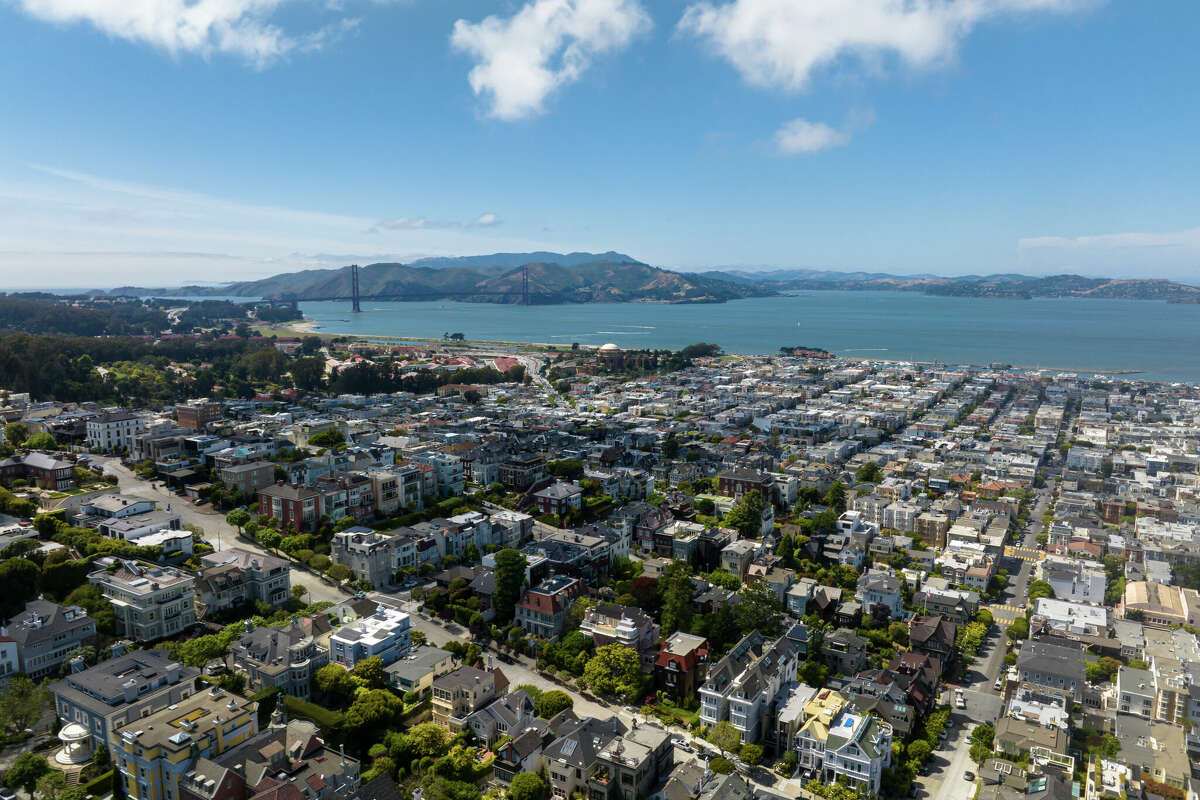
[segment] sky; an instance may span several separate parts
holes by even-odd
[[[1190,0],[249,0],[0,0],[0,288],[164,286],[251,279],[304,268],[524,250],[620,251],[654,265],[678,269],[789,267],[913,274],[1059,273],[1200,280],[1200,3]]]

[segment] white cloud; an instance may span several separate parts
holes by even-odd
[[[849,142],[851,137],[849,133],[837,130],[824,123],[814,123],[801,118],[797,118],[786,123],[775,133],[775,140],[780,152],[787,155],[806,154],[842,146]]]
[[[1018,247],[1023,250],[1046,249],[1065,249],[1069,250],[1100,249],[1110,250],[1136,248],[1200,248],[1200,227],[1172,232],[1133,232],[1072,237],[1047,236],[1022,238],[1018,243]]]
[[[1149,278],[1172,277],[1188,283],[1196,283],[1195,267],[1200,261],[1200,226],[1181,230],[1151,232],[1139,231],[1076,236],[1043,236],[1020,238],[1017,245],[1017,258],[1020,268],[1041,273],[1067,272]]]
[[[379,221],[368,230],[372,233],[376,233],[382,230],[422,230],[494,227],[502,223],[497,214],[489,212],[482,214],[469,222],[451,221],[437,221],[422,217],[398,217]]]
[[[269,20],[284,0],[8,0],[27,14],[43,21],[60,24],[87,23],[109,36],[156,47],[172,55],[195,54],[206,56],[217,53],[240,57],[260,68],[293,51],[319,49],[357,24],[357,20],[344,19],[314,32],[300,35],[289,34]]]
[[[842,59],[857,59],[860,63],[877,64],[881,58],[894,57],[913,67],[929,67],[951,58],[959,42],[980,22],[999,15],[1026,12],[1069,11],[1090,4],[1095,0],[803,0],[732,0],[723,4],[703,0],[688,6],[677,27],[708,42],[716,52],[725,58],[752,84],[800,91],[807,87],[816,69],[830,66]]]
[[[462,214],[457,222],[437,224],[438,217],[413,215],[407,224],[392,219],[390,227],[379,227],[379,217],[315,208],[289,207],[115,179],[58,167],[27,165],[27,171],[0,175],[0,274],[13,286],[86,286],[128,284],[151,286],[250,278],[326,264],[310,254],[360,254],[341,263],[369,263],[373,260],[403,260],[420,255],[459,255],[473,253],[570,249],[563,242],[512,232],[497,212]]]
[[[626,48],[635,36],[650,29],[653,23],[638,0],[530,0],[511,17],[489,16],[476,24],[462,19],[456,21],[451,37],[452,47],[474,58],[478,63],[469,71],[469,82],[476,95],[488,95],[491,100],[490,115],[503,120],[514,120],[541,113],[547,97],[557,89],[578,79],[595,56]]]

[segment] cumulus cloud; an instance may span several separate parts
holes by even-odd
[[[217,53],[239,57],[260,68],[293,51],[319,49],[357,25],[357,19],[344,19],[314,32],[299,35],[289,34],[269,20],[283,0],[10,0],[19,8],[34,18],[57,24],[89,24],[109,36],[156,47],[176,56],[183,54],[211,55]]]
[[[774,139],[778,152],[784,155],[803,155],[843,146],[849,143],[855,133],[860,132],[870,126],[874,120],[874,113],[869,111],[852,112],[841,129],[836,129],[825,123],[809,121],[803,118],[797,118],[785,123],[776,133]]]
[[[489,212],[481,215],[473,221],[472,226],[475,227],[493,227],[500,224],[500,218],[494,213]]]
[[[980,22],[1000,15],[1027,12],[1067,12],[1089,4],[1094,0],[804,0],[733,0],[723,3],[700,0],[687,8],[677,27],[707,42],[717,53],[726,59],[752,84],[794,90],[806,89],[815,71],[847,58],[873,65],[890,56],[914,67],[930,67],[951,58],[959,42]]]
[[[635,36],[650,29],[653,23],[638,0],[529,0],[511,17],[489,16],[476,24],[460,18],[455,24],[451,37],[451,46],[477,60],[467,77],[475,94],[490,97],[490,115],[503,120],[514,120],[541,113],[547,97],[559,88],[578,79],[596,56],[626,48]]]

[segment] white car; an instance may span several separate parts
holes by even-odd
[[[960,688],[954,690],[954,697],[955,707],[961,709],[965,709],[966,707],[965,695],[962,689]]]

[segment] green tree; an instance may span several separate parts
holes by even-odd
[[[925,739],[917,739],[908,744],[908,752],[909,758],[916,761],[921,765],[928,759],[932,752],[932,747]]]
[[[738,531],[743,538],[758,538],[762,528],[762,515],[765,505],[761,492],[757,489],[752,489],[743,496],[730,510],[726,515],[723,524]]]
[[[759,745],[751,743],[741,745],[739,756],[742,762],[751,766],[756,766],[761,762],[763,755],[763,748]]]
[[[746,632],[757,630],[765,636],[772,638],[782,634],[782,609],[772,589],[763,581],[756,581],[745,586],[740,593],[740,597],[735,609],[735,614],[740,630]]]
[[[10,788],[21,788],[28,792],[32,793],[39,779],[50,771],[50,767],[45,757],[30,752],[26,752],[17,756],[12,766],[5,772],[4,781]]]
[[[21,446],[24,441],[29,438],[29,432],[27,426],[18,422],[10,422],[4,426],[4,436],[10,446],[15,447]]]
[[[784,534],[777,545],[776,552],[785,567],[794,569],[796,565],[795,554],[795,546],[793,537],[789,534]]]
[[[98,632],[110,635],[115,635],[115,613],[111,602],[103,595],[98,586],[91,584],[84,584],[71,591],[66,597],[62,604],[78,606],[86,610],[89,616],[95,621]]]
[[[10,558],[0,564],[0,584],[6,587],[0,598],[0,618],[5,620],[14,618],[24,610],[26,603],[36,597],[40,571],[36,563],[25,558]]]
[[[742,744],[740,731],[729,721],[722,721],[715,724],[709,732],[708,741],[722,751],[723,756],[740,748]]]
[[[348,734],[360,736],[369,736],[375,731],[386,729],[404,709],[402,699],[385,689],[368,689],[355,695],[354,700],[346,711],[343,724]]]
[[[353,676],[363,681],[369,688],[383,688],[386,684],[386,677],[382,657],[374,656],[358,661],[355,665],[352,672]]]
[[[8,683],[0,694],[0,727],[4,733],[18,734],[30,727],[42,717],[53,705],[53,697],[49,690],[33,681],[23,674],[19,673],[11,677]]]
[[[735,769],[734,764],[726,758],[722,757],[714,757],[709,762],[709,769],[716,774],[728,775],[733,773]]]
[[[663,635],[668,636],[680,630],[690,630],[694,611],[692,578],[690,565],[682,561],[678,561],[671,564],[661,575],[658,582],[658,588],[661,600],[661,616],[660,621]]]
[[[878,481],[882,475],[882,471],[878,464],[874,462],[866,462],[856,470],[855,479],[857,483],[874,483]]]
[[[35,800],[86,800],[87,792],[82,786],[70,786],[67,782],[65,775],[57,770],[52,770],[38,780],[34,794]]]
[[[314,357],[300,357],[291,363],[290,372],[295,388],[301,391],[317,391],[322,388],[325,369],[325,364],[322,359]]]
[[[1054,592],[1052,586],[1047,581],[1038,579],[1030,582],[1027,591],[1028,600],[1031,605],[1038,599],[1043,597],[1050,598],[1054,598]]]
[[[597,648],[595,655],[587,663],[584,670],[583,679],[593,690],[602,695],[617,695],[632,698],[640,694],[644,681],[637,652],[628,646],[614,643]]]
[[[521,772],[514,777],[510,784],[509,793],[510,800],[549,800],[550,792],[550,787],[540,774],[535,772]]]
[[[429,722],[416,724],[407,732],[407,738],[414,753],[419,757],[425,757],[436,758],[445,753],[449,745],[449,737],[447,731],[435,723]]]
[[[345,443],[345,437],[338,429],[330,429],[316,433],[308,439],[308,444],[317,447],[334,447]]]
[[[971,743],[969,755],[976,763],[981,763],[992,755],[994,742],[994,727],[990,724],[984,723],[977,726],[972,732],[970,738]]]
[[[245,525],[251,521],[251,517],[248,511],[241,509],[233,509],[226,514],[225,521],[230,525],[237,528],[240,534],[243,530]]]
[[[525,580],[525,570],[527,566],[527,559],[521,551],[509,547],[499,551],[495,556],[494,579],[495,585],[493,600],[497,624],[508,624],[513,618],[516,604],[520,598]]]
[[[58,446],[57,440],[50,434],[45,432],[39,432],[33,434],[26,439],[23,444],[24,448],[39,450],[56,450]]]
[[[825,686],[828,676],[828,667],[822,662],[815,660],[808,660],[800,667],[799,671],[801,679],[806,685],[817,688]]]
[[[1029,627],[1027,619],[1022,616],[1016,618],[1012,624],[1006,628],[1006,634],[1011,640],[1015,641],[1028,638],[1029,634]]]
[[[680,445],[674,434],[669,434],[663,442],[662,447],[662,453],[665,458],[673,460],[678,457],[680,449]]]
[[[839,514],[845,510],[846,504],[846,486],[839,481],[835,481],[830,487],[825,496],[824,501],[826,505],[830,506],[832,510]]]
[[[566,692],[559,690],[549,690],[536,699],[535,704],[536,714],[545,719],[549,719],[562,711],[573,707],[573,700]]]
[[[342,701],[349,699],[354,692],[355,685],[349,672],[339,665],[330,663],[320,668],[314,676],[314,683],[319,692],[327,698],[336,698]]]

